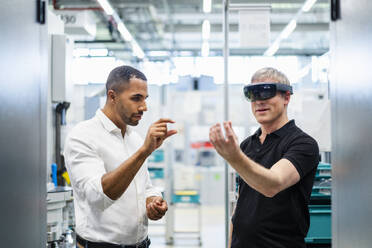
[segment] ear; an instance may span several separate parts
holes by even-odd
[[[288,105],[291,97],[291,95],[289,91],[287,91],[287,93],[286,91],[284,95],[285,105]]]
[[[107,102],[114,103],[116,100],[116,96],[117,98],[115,91],[113,90],[109,90],[107,93]]]

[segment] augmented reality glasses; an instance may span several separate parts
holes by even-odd
[[[266,82],[264,83],[255,83],[247,85],[244,88],[244,94],[248,101],[265,100],[269,99],[275,96],[277,92],[278,91],[285,92],[289,91],[291,95],[292,94],[293,94],[292,86],[280,83],[274,83]]]

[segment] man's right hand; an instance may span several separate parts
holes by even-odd
[[[168,131],[167,127],[167,123],[176,123],[172,120],[167,118],[161,118],[150,126],[144,143],[143,147],[147,154],[149,155],[155,150],[160,147],[164,140],[169,137],[177,133],[177,131],[175,130],[170,130]]]

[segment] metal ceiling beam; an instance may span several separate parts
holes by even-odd
[[[329,31],[329,23],[316,23],[312,24],[308,23],[298,23],[297,25],[296,32],[300,32],[323,31]],[[175,24],[175,25],[174,29],[175,33],[183,33],[188,32],[193,33],[193,32],[202,34],[201,33],[201,25],[193,25],[187,24],[189,25],[181,24]],[[285,24],[272,24],[271,27],[271,31],[273,32],[280,31],[287,25]],[[221,32],[222,32],[222,24],[212,24],[211,27],[211,33],[216,32],[214,33]],[[229,26],[230,32],[238,32],[239,30],[239,25],[237,24],[230,24]],[[165,25],[165,29],[164,27],[165,32],[170,32],[171,30],[170,26],[169,25]]]

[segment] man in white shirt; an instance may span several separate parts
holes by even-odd
[[[147,79],[143,73],[129,66],[121,66],[112,70],[108,77],[106,85],[107,100],[103,110],[99,109],[94,117],[75,126],[66,139],[64,153],[66,165],[74,192],[74,203],[76,219],[76,230],[78,247],[90,248],[123,247],[129,248],[134,247],[147,248],[150,244],[147,234],[148,218],[155,220],[162,218],[168,209],[166,201],[162,197],[161,193],[152,186],[145,161],[150,154],[162,144],[165,139],[177,132],[167,129],[167,123],[173,123],[172,119],[161,119],[151,125],[144,142],[140,137],[131,127],[138,124],[143,114],[147,109],[146,100],[148,96],[147,87]]]

